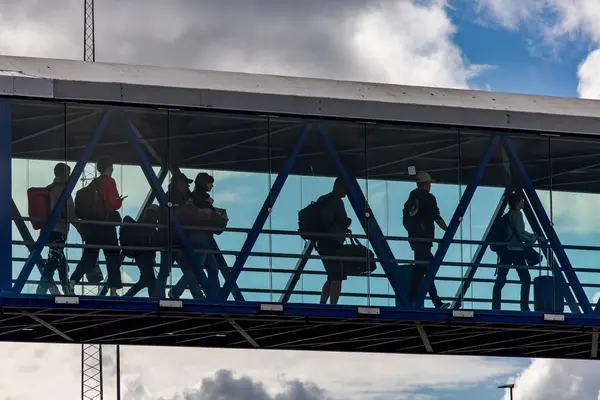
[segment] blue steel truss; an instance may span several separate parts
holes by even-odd
[[[405,288],[406,280],[405,274],[401,271],[377,221],[356,179],[348,174],[331,139],[322,125],[318,125],[323,140],[340,176],[347,186],[349,200],[393,289],[398,309],[421,308],[428,288],[434,280],[486,168],[496,148],[502,143],[519,174],[526,199],[526,216],[535,233],[547,237],[553,254],[550,261],[557,284],[569,286],[572,291],[565,290],[565,300],[573,313],[592,313],[592,307],[514,147],[509,137],[494,135],[473,179],[465,190],[430,265],[426,276],[413,303],[409,304]],[[195,274],[210,303],[225,303],[231,294],[236,302],[244,302],[244,297],[237,285],[237,281],[251,252],[294,165],[313,125],[306,124],[285,166],[279,173],[232,267],[228,266],[215,243],[220,271],[224,278],[222,289],[211,287],[196,254],[172,208],[170,210],[172,227],[182,241],[185,254],[192,262]],[[71,193],[113,113],[112,108],[107,108],[75,167],[61,196],[34,245],[29,246],[30,254],[11,288],[12,270],[12,255],[10,250],[3,252],[4,267],[0,268],[0,286],[3,292],[20,294],[35,265],[42,269],[41,253],[53,228],[59,219],[66,200]],[[146,197],[145,205],[151,204],[155,197],[161,206],[168,207],[168,200],[162,186],[162,182],[169,172],[166,168],[161,169],[158,177],[154,172],[132,123],[119,112],[119,117],[124,122],[143,171],[151,187],[151,193]],[[2,163],[6,171],[10,171],[11,112],[10,101],[0,99],[0,133],[4,139]],[[487,248],[488,228],[456,295],[453,308],[459,308]],[[288,302],[314,248],[314,243],[308,242],[296,265],[280,299],[281,304]],[[8,250],[12,248],[12,222],[14,210],[12,200],[9,215],[8,191],[4,191],[0,200],[0,205],[5,217],[0,224],[0,239]],[[504,195],[489,225],[502,215],[506,202]],[[0,182],[10,187],[10,173],[0,174]],[[26,242],[31,236],[25,227],[16,225]]]

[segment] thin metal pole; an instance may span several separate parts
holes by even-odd
[[[118,344],[116,347],[116,385],[117,395],[116,400],[121,400],[121,383],[120,362],[120,347]],[[512,400],[512,390],[511,392],[511,400]]]

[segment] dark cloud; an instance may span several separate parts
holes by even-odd
[[[285,381],[283,390],[271,396],[264,384],[245,376],[238,378],[234,377],[233,372],[228,370],[220,370],[212,377],[202,379],[199,389],[190,389],[173,397],[158,399],[162,400],[335,400],[323,390],[311,383],[307,383],[296,380]],[[125,390],[125,398],[133,400],[149,400],[153,398],[144,386],[141,380],[137,378],[129,382]]]

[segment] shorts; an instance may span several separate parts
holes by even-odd
[[[329,281],[342,281],[347,279],[347,276],[344,272],[343,260],[326,259],[322,260]],[[330,241],[321,241],[316,248],[320,256],[328,256],[332,257],[337,256],[337,257],[342,256],[342,251],[343,245]]]

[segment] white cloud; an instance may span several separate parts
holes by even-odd
[[[468,357],[334,353],[253,350],[254,351],[186,348],[131,347],[121,346],[122,392],[135,393],[138,397],[123,397],[131,400],[162,399],[169,400],[182,399],[183,393],[197,393],[203,383],[223,388],[223,382],[238,386],[240,378],[247,377],[263,386],[270,397],[278,400],[291,399],[289,382],[300,381],[304,389],[318,388],[334,399],[355,400],[413,398],[419,388],[451,390],[464,386],[480,383],[492,378],[503,378],[518,371],[518,364],[510,360]],[[77,398],[80,382],[80,345],[14,344],[6,343],[0,346],[0,357],[11,362],[0,365],[0,373],[4,377],[0,383],[0,398],[59,400]],[[114,350],[114,346],[104,346],[105,358],[105,400],[115,400],[114,356],[109,356]],[[215,380],[215,372],[224,368],[234,372],[231,380],[226,374]],[[207,400],[236,397],[211,397],[204,391],[205,396],[188,398]],[[62,365],[57,376],[56,365]],[[366,371],[365,365],[374,366]]]
[[[517,0],[478,0],[476,8],[484,16],[496,21],[508,29],[526,28],[528,32],[536,38],[537,46],[550,47],[554,53],[564,48],[566,44],[578,44],[586,41],[591,43],[592,50],[581,63],[578,70],[578,93],[580,97],[596,99],[600,97],[600,74],[596,71],[600,70],[600,56],[597,49],[600,45],[600,3],[596,0],[529,0],[525,1]]]
[[[585,60],[581,62],[578,68],[577,75],[579,80],[578,87],[578,93],[582,98],[595,99],[600,99],[600,49],[596,49],[588,54]]]
[[[518,376],[515,382],[514,399],[540,400],[598,400],[600,396],[600,376],[595,368],[596,361],[549,360],[535,359],[523,373]],[[503,400],[510,400],[507,392]]]

